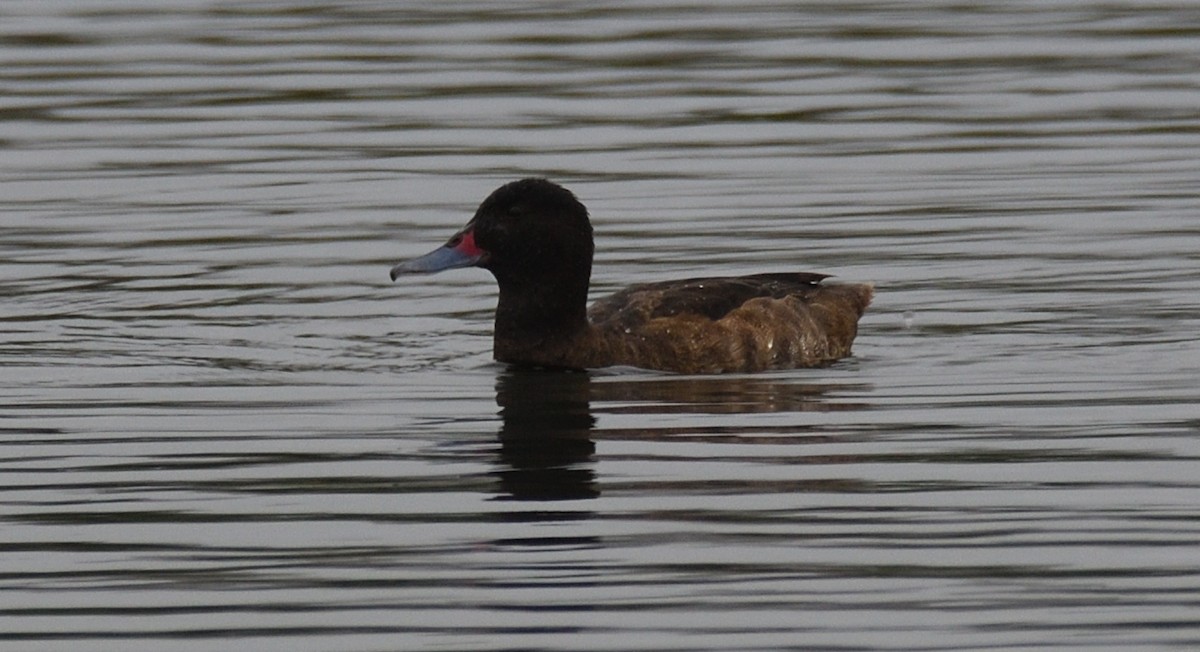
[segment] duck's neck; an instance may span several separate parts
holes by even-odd
[[[510,363],[537,366],[583,368],[591,365],[591,329],[587,317],[587,299],[588,283],[586,277],[580,282],[525,282],[520,279],[500,279],[500,295],[495,316],[494,355],[497,360]]]

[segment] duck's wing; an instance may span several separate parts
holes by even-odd
[[[857,322],[872,299],[873,289],[870,284],[822,284],[825,275],[808,273],[766,274],[734,278],[705,278],[634,286],[597,302],[589,312],[598,349],[604,350],[608,363],[687,373],[744,372],[825,365],[849,354],[857,332]]]
[[[714,321],[719,320],[752,299],[759,298],[781,299],[789,296],[802,298],[813,292],[828,275],[801,272],[797,273],[771,273],[729,278],[700,278],[634,285],[595,302],[588,312],[592,323],[616,326],[641,324],[652,319],[685,315],[704,317]]]

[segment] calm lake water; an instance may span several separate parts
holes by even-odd
[[[0,10],[0,647],[7,651],[316,650],[1198,650],[1200,645],[1200,9],[1194,2],[1067,2],[567,3],[143,2],[3,2]],[[623,369],[581,374],[514,372],[490,361],[494,282],[480,269],[388,282],[389,265],[444,242],[496,185],[533,174],[564,182],[590,207],[597,232],[596,295],[643,280],[805,269],[878,285],[852,358],[828,368],[742,376],[692,377]]]

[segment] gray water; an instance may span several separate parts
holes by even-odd
[[[1200,648],[1200,274],[1200,9],[1193,2],[615,3],[250,3],[144,2],[2,2],[0,9],[0,645],[2,650],[1135,650]],[[597,232],[595,296],[637,281],[789,270],[817,271],[878,285],[852,357],[828,368],[742,376],[686,377],[623,368],[580,374],[514,372],[490,361],[494,282],[480,269],[388,282],[389,265],[443,243],[496,185],[535,174],[567,184],[590,208]]]

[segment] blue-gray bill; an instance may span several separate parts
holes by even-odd
[[[393,281],[400,275],[418,273],[434,273],[442,270],[473,266],[479,263],[485,257],[485,252],[475,245],[473,231],[468,229],[455,235],[447,244],[423,256],[397,264],[390,271],[390,276]]]
[[[391,268],[390,277],[394,281],[399,275],[419,273],[432,273],[448,269],[471,266],[475,263],[477,259],[466,255],[449,246],[440,248],[421,257],[400,263]]]

